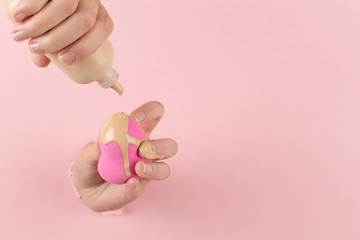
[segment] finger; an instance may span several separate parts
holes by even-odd
[[[163,105],[160,102],[156,101],[151,101],[153,102],[149,102],[142,105],[131,113],[130,116],[134,118],[142,127],[144,130],[146,139],[148,139],[149,138],[152,131],[156,126],[161,119],[164,113],[165,109]]]
[[[100,157],[101,153],[99,146],[96,142],[90,142],[84,146],[80,151],[77,156],[76,160],[78,160],[78,161],[88,165],[97,165],[98,161]]]
[[[93,191],[82,191],[82,196],[81,196],[92,210],[98,212],[111,211],[119,209],[138,198],[144,191],[146,187],[150,180],[140,179],[134,177],[129,179],[126,183],[121,185],[106,183],[98,185]]]
[[[90,31],[85,34],[79,39],[65,48],[58,53],[59,59],[62,63],[67,65],[72,64],[81,60],[87,57],[101,47],[101,46],[111,33],[113,30],[113,22],[105,8],[101,4],[99,11],[96,21],[95,25]]]
[[[13,37],[15,41],[22,41],[31,38],[39,36],[43,34],[58,25],[73,13],[74,13],[77,7],[79,0],[55,0],[49,2],[42,8],[40,12],[30,18],[26,19],[23,23],[17,26],[13,30]]]
[[[139,148],[139,153],[141,157],[148,159],[156,160],[160,160],[165,158],[169,158],[173,156],[177,153],[178,149],[178,145],[177,144],[173,139],[170,139],[166,138],[168,139],[150,140],[142,142]]]
[[[39,54],[33,54],[31,53],[32,60],[35,64],[36,66],[41,67],[47,67],[49,65],[50,61],[45,55]]]
[[[90,142],[82,148],[76,157],[73,164],[72,173],[72,179],[75,187],[80,188],[84,188],[94,186],[104,181],[99,174],[97,168],[97,164],[99,160],[100,156],[100,150],[98,144],[95,142]]]
[[[29,42],[29,46],[30,50],[34,53],[53,53],[58,51],[69,45],[78,39],[92,28],[95,24],[96,19],[98,12],[98,0],[89,0],[87,1],[80,1],[77,9],[74,14],[73,14],[68,18],[54,28],[48,32],[38,37],[32,38]]]
[[[170,173],[170,169],[169,165],[164,162],[153,162],[155,163],[149,162],[139,161],[135,166],[135,170],[137,175],[142,178],[144,179],[151,180],[163,180],[169,177]]]
[[[23,21],[27,18],[31,16],[41,10],[43,7],[48,1],[49,0],[13,0],[10,4],[10,9],[13,8],[12,12],[11,10],[11,15],[14,20],[19,23]]]
[[[147,185],[150,181],[148,180],[144,180],[133,177],[134,178],[130,178],[125,184],[125,191],[124,195],[125,199],[122,201],[128,203],[134,200],[140,196],[144,191]]]

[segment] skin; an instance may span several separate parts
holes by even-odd
[[[170,173],[170,169],[169,165],[156,159],[149,163],[141,161],[136,164],[135,168],[136,172],[140,179],[134,177],[129,179],[126,183],[121,185],[111,184],[102,179],[98,172],[97,167],[101,152],[97,142],[90,142],[81,149],[74,161],[72,169],[72,181],[80,196],[91,209],[96,212],[101,212],[115,210],[119,209],[138,198],[144,191],[151,180],[163,180],[169,177]],[[164,155],[165,159],[174,156],[179,148],[174,140],[166,138],[167,139],[150,140],[150,135],[152,131],[160,121],[164,113],[164,107],[161,103],[153,101],[144,104],[132,112],[131,116],[135,117],[143,128],[146,136],[145,141],[149,142],[154,145],[156,154]],[[150,168],[152,172],[147,172]]]
[[[82,60],[90,55],[99,48],[113,31],[113,22],[106,10],[99,0],[54,0],[50,1],[44,0],[7,0],[18,2],[10,14],[15,25],[12,31],[12,35],[15,41],[19,42],[29,40],[28,42],[33,62],[40,67],[46,67],[51,61],[44,55],[48,53],[58,52],[59,59],[65,64],[70,65]]]

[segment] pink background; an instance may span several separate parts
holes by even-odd
[[[121,81],[126,89],[125,96],[119,97],[109,90],[103,90],[95,84],[85,86],[75,84],[53,66],[46,69],[37,69],[30,60],[26,44],[13,42],[10,36],[11,25],[2,15],[0,22],[0,65],[2,76],[0,91],[1,170],[0,179],[0,239],[220,239],[263,240],[274,239],[360,239],[360,151],[360,73],[360,4],[358,0],[195,0],[115,1],[105,0],[104,4],[110,11],[116,26],[110,39],[116,51],[114,66],[121,73]],[[70,163],[78,151],[87,141],[94,140],[103,123],[114,113],[120,111],[129,112],[148,100],[160,100],[166,107],[166,113],[153,138],[172,137],[178,141],[180,148],[177,156],[167,161],[172,166],[172,174],[169,180],[151,183],[142,197],[125,208],[122,215],[105,216],[92,212],[80,201],[75,199],[67,174]]]

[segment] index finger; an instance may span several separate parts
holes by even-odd
[[[132,117],[141,125],[145,133],[145,139],[149,139],[151,133],[161,119],[164,113],[165,109],[162,103],[161,103],[157,101],[152,101],[142,105],[132,112],[130,115]]]
[[[5,7],[6,5],[10,11],[9,14],[11,14],[11,18],[17,22],[19,23],[41,10],[44,5],[49,1],[47,0],[6,0],[4,3]]]

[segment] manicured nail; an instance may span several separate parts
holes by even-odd
[[[76,55],[71,52],[67,52],[63,54],[59,57],[59,59],[63,64],[68,65],[69,65],[75,62],[77,59]]]
[[[145,118],[145,113],[141,111],[138,111],[133,114],[132,115],[135,119],[137,122],[142,122]]]
[[[143,164],[143,172],[147,174],[149,174],[153,171],[152,170],[151,166],[144,163]]]
[[[15,41],[22,41],[28,39],[28,37],[25,33],[21,31],[16,31],[18,32],[15,32],[12,36]]]
[[[39,54],[44,54],[45,52],[39,43],[34,43],[30,45],[29,46],[30,50],[34,53]]]
[[[24,13],[19,13],[15,15],[14,18],[15,21],[20,23],[21,22],[28,16]]]

